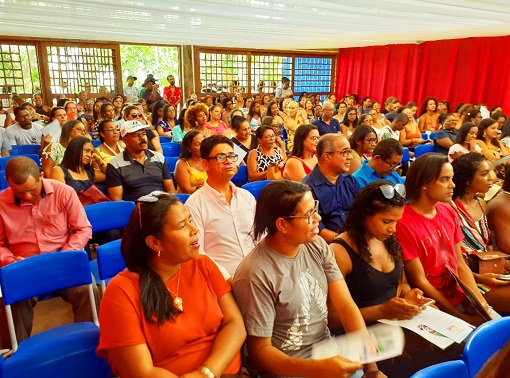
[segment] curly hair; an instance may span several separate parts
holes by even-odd
[[[360,257],[366,264],[367,271],[372,261],[372,256],[366,239],[367,233],[367,218],[374,215],[385,211],[392,207],[402,208],[405,204],[405,198],[395,191],[392,199],[386,198],[380,188],[383,185],[395,186],[392,182],[384,180],[379,180],[368,185],[360,191],[358,193],[354,200],[343,227],[343,231],[346,232],[353,241]],[[389,254],[396,265],[402,264],[402,250],[396,237],[393,235],[384,240],[384,244]]]
[[[461,156],[458,158],[453,160],[452,164],[454,171],[453,181],[455,185],[453,196],[453,199],[464,196],[468,191],[479,167],[480,163],[487,160],[482,154],[475,152],[471,152]]]
[[[195,128],[197,123],[197,117],[200,112],[202,112],[208,115],[208,110],[206,106],[202,103],[196,103],[188,108],[185,114],[185,120],[187,121],[191,128]]]

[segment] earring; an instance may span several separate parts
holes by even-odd
[[[161,251],[158,251],[158,257],[161,257]]]

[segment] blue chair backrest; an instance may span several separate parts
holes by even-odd
[[[430,141],[431,140],[434,140],[436,138],[436,134],[438,133],[435,132],[431,132],[429,136]]]
[[[166,143],[171,143],[171,138],[170,138],[167,136],[159,136],[160,142],[161,144]]]
[[[453,361],[449,361],[430,366],[419,371],[412,375],[411,378],[468,378],[468,371],[466,366],[464,362],[460,360],[455,360]]]
[[[97,250],[98,271],[100,280],[105,280],[113,277],[121,271],[125,269],[126,265],[121,251],[121,239],[119,239],[99,246]]]
[[[174,156],[165,156],[165,158],[168,168],[171,173],[173,173],[175,170],[176,165],[179,158]]]
[[[259,181],[256,181],[248,183],[243,185],[242,188],[248,190],[255,198],[257,200],[262,189],[267,185],[273,181],[274,180],[263,180]]]
[[[135,203],[130,201],[112,201],[110,202],[105,202],[89,205],[84,207],[88,219],[92,226],[93,232],[97,232],[123,228],[126,226],[129,221],[132,212],[135,207]]]
[[[415,147],[415,158],[417,158],[427,153],[434,152],[435,152],[435,148],[433,144],[428,143],[426,144],[419,145]]]
[[[410,153],[409,148],[405,147],[403,147],[403,152],[402,163],[408,163],[410,160]]]
[[[184,204],[190,196],[190,194],[184,193],[176,193],[175,195],[179,200],[180,201]]]
[[[247,166],[245,165],[240,165],[238,168],[238,172],[232,177],[231,181],[236,185],[243,185],[247,183],[248,181],[248,177]]]
[[[181,150],[181,146],[180,144],[175,142],[170,142],[172,143],[163,143],[161,144],[164,156],[168,156],[177,157],[180,155]]]
[[[14,157],[16,157],[16,155],[10,155],[12,156],[0,157],[0,170],[5,170],[6,166],[8,161]],[[40,166],[41,168],[41,164],[39,155],[35,154],[25,154],[21,156],[23,156],[27,157],[35,161],[39,168]]]
[[[0,172],[0,190],[4,190],[5,189],[9,186],[5,176],[5,172],[6,171],[2,170]]]
[[[2,290],[4,304],[9,305],[33,297],[63,289],[81,285],[91,284],[92,280],[89,264],[88,255],[82,250],[80,251],[68,251],[44,253],[5,266],[0,269],[0,283]]]
[[[466,363],[470,377],[474,377],[479,371],[490,357],[498,350],[502,348],[505,343],[510,339],[510,317],[505,317],[487,322],[478,327],[467,339],[461,358]]]
[[[13,145],[11,150],[10,153],[12,155],[23,155],[34,154],[38,155],[40,150],[40,145],[30,144],[32,145]]]
[[[93,139],[95,140],[92,140],[92,145],[93,143],[94,148],[98,148],[101,144],[102,143],[101,140],[97,139]]]

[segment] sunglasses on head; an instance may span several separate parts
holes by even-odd
[[[405,197],[406,195],[406,190],[404,185],[402,184],[397,184],[393,186],[389,184],[384,184],[379,187],[385,198],[389,199],[393,199],[395,195],[397,192],[400,196]]]

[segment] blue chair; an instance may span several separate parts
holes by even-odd
[[[235,185],[240,186],[246,184],[248,181],[248,177],[247,166],[245,165],[240,165],[238,168],[238,172],[233,176],[231,180]]]
[[[431,140],[434,140],[436,138],[436,134],[438,133],[435,132],[431,132],[429,136],[430,141]]]
[[[467,339],[461,358],[467,366],[468,370],[468,376],[472,378],[476,375],[490,357],[497,351],[502,348],[505,343],[510,339],[510,317],[505,317],[487,322],[478,327]]]
[[[10,155],[12,156],[0,157],[0,170],[5,170],[6,166],[8,161],[14,157],[16,157],[16,155]],[[38,154],[25,154],[27,155],[23,155],[35,161],[39,168],[41,167],[41,165],[40,158]]]
[[[453,361],[449,361],[430,366],[419,371],[412,375],[411,378],[468,378],[468,370],[466,365],[463,361],[459,360],[455,360]]]
[[[410,153],[409,148],[405,147],[403,147],[403,154],[402,161],[401,161],[404,165],[404,163],[408,163],[410,160]]]
[[[92,143],[94,147],[94,148],[98,148],[101,144],[102,143],[101,140],[97,139],[93,139],[92,142]]]
[[[176,193],[175,195],[183,204],[186,203],[187,200],[190,196],[190,194],[184,193]]]
[[[13,145],[11,151],[10,150],[10,155],[23,155],[34,154],[38,155],[40,150],[40,145],[38,144],[33,144],[31,145]]]
[[[165,160],[167,164],[168,168],[171,173],[173,173],[175,170],[176,165],[179,158],[175,156],[166,156],[165,154]]]
[[[121,250],[121,238],[108,243],[106,243],[98,247],[97,252],[98,273],[101,285],[103,293],[109,280],[126,268],[126,265]]]
[[[171,143],[171,138],[167,136],[159,136],[160,142],[161,144],[166,143]]]
[[[5,189],[9,186],[5,176],[5,172],[4,170],[0,170],[0,190],[4,190]]]
[[[99,333],[98,322],[93,292],[91,275],[87,254],[83,251],[67,251],[46,253],[28,258],[14,264],[10,264],[0,269],[0,284],[2,289],[13,353],[11,357],[3,362],[2,371],[3,375],[11,378],[34,377],[62,377],[66,376],[79,377],[112,377],[111,372],[106,360],[97,356],[95,352],[99,341]],[[88,285],[89,296],[92,306],[92,316],[95,322],[84,322],[69,324],[45,331],[24,340],[18,344],[14,327],[11,309],[11,304],[47,293],[81,285]],[[49,269],[40,269],[45,266]]]
[[[252,182],[242,185],[242,188],[248,190],[255,198],[257,200],[262,189],[267,185],[273,181],[274,180],[263,180],[259,181],[256,181]]]
[[[427,143],[427,144],[416,145],[414,152],[415,152],[415,158],[417,158],[427,153],[431,153],[435,152],[435,148],[433,144]]]
[[[166,156],[177,157],[180,155],[181,149],[181,145],[178,143],[172,142],[170,143],[162,143],[161,146],[163,151],[163,155]]]
[[[92,226],[93,232],[98,232],[124,228],[127,224],[135,207],[135,203],[130,201],[112,201],[110,202],[105,202],[89,205],[84,207],[88,219]]]

